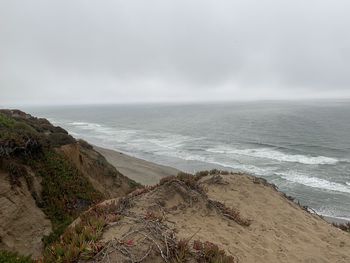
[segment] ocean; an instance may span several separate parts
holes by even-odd
[[[84,139],[95,145],[116,150],[157,163],[172,166],[191,173],[201,170],[216,168],[235,171],[242,171],[264,178],[277,185],[280,190],[296,198],[302,204],[310,207],[322,215],[350,220],[350,101],[304,101],[302,102],[248,102],[196,104],[152,104],[69,106],[63,107],[28,107],[24,109],[36,116],[44,117],[67,130],[75,137]]]

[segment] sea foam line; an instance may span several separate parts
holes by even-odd
[[[275,174],[288,181],[296,183],[310,187],[315,188],[326,190],[341,192],[346,193],[350,193],[350,187],[345,184],[338,183],[329,181],[324,179],[305,175],[303,174],[292,172],[283,172],[281,173],[275,173]]]
[[[287,154],[273,149],[267,148],[245,149],[236,149],[228,147],[218,147],[216,148],[212,148],[205,150],[212,153],[226,154],[229,155],[240,155],[252,157],[257,158],[261,158],[270,159],[281,162],[292,162],[310,165],[332,164],[336,164],[339,160],[334,158],[322,156],[315,156],[317,157],[312,156],[300,155]]]

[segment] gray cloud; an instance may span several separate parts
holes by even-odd
[[[100,103],[146,101],[194,101],[215,100],[317,98],[350,97],[350,2],[346,0],[313,0],[305,1],[255,0],[227,1],[172,1],[168,0],[96,1],[89,0],[31,1],[0,0],[0,104]]]

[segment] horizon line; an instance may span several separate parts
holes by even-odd
[[[303,102],[332,101],[343,102],[350,101],[350,97],[348,98],[295,98],[287,99],[283,98],[275,99],[248,99],[226,100],[220,100],[186,101],[144,101],[112,102],[93,102],[71,103],[59,103],[55,104],[37,103],[4,103],[0,104],[0,109],[15,107],[56,107],[87,106],[106,106],[129,105],[194,105],[213,104],[217,104],[224,103],[222,104],[239,103],[252,103],[257,102],[261,103],[274,102]]]

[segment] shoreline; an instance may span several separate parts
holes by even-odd
[[[137,182],[143,185],[154,185],[158,183],[160,179],[169,176],[175,176],[181,171],[177,169],[172,167],[159,164],[125,154],[116,150],[108,149],[94,145],[93,144],[94,149],[105,157],[110,164],[111,164],[119,171],[124,175]]]
[[[104,156],[110,164],[111,164],[119,171],[124,175],[130,178],[143,185],[153,185],[158,183],[160,179],[168,176],[177,175],[180,170],[169,166],[159,164],[132,156],[129,155],[116,150],[106,148],[93,145],[94,149]],[[325,221],[329,223],[333,223],[340,224],[349,223],[350,221],[343,218],[339,218],[330,216],[321,215]]]

